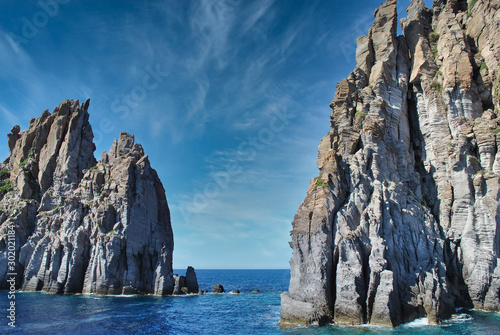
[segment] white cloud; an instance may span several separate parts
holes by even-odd
[[[4,106],[0,104],[0,110],[2,114],[4,119],[6,119],[9,124],[13,126],[16,125],[20,124],[19,119],[18,117],[11,112]]]
[[[261,1],[254,1],[251,3],[252,9],[250,12],[250,15],[247,16],[243,23],[242,32],[244,34],[248,33],[256,24],[260,20],[264,19],[264,15],[268,15],[267,22],[269,22],[270,18],[274,18],[275,13],[270,13],[270,8],[274,3],[274,1],[268,0],[270,1],[265,0]]]

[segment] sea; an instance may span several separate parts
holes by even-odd
[[[0,292],[0,334],[68,334],[72,335],[85,334],[215,334],[278,334],[282,335],[373,334],[500,334],[500,314],[473,310],[461,310],[450,320],[440,325],[428,325],[425,318],[392,329],[366,325],[352,327],[331,325],[320,327],[315,326],[286,328],[280,327],[280,294],[287,289],[290,276],[290,270],[196,270],[200,289],[210,291],[214,284],[221,283],[228,293],[166,297],[144,296],[140,295],[112,296],[76,295],[67,296],[42,293],[31,293],[15,292],[15,328],[8,326],[7,309],[9,305],[8,292]],[[230,294],[235,289],[240,290],[241,294]],[[257,288],[261,293],[251,293]],[[175,272],[182,274],[185,270]]]

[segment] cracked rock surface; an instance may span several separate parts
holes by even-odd
[[[413,0],[407,10],[407,17],[401,20],[402,36],[397,36],[396,0],[386,0],[375,12],[374,22],[367,35],[357,39],[356,67],[347,78],[338,83],[332,107],[330,132],[320,141],[318,157],[319,176],[311,180],[305,200],[300,206],[292,223],[291,246],[293,250],[289,291],[281,295],[281,323],[285,325],[335,322],[339,324],[370,324],[393,326],[426,316],[432,324],[448,318],[459,306],[496,311],[500,310],[500,219],[499,215],[500,139],[500,1],[434,0],[434,10],[426,8],[423,0]]]
[[[44,291],[54,293],[78,293],[113,294],[150,293],[158,295],[172,294],[175,285],[172,269],[173,236],[168,205],[163,186],[141,145],[134,142],[134,136],[123,132],[98,163],[94,157],[95,147],[88,114],[89,100],[82,104],[77,100],[73,101],[65,100],[50,114],[47,109],[38,119],[31,120],[29,129],[21,131],[17,125],[8,136],[10,155],[2,165],[2,184],[8,185],[0,195],[0,289],[6,289],[8,273],[17,272],[16,286],[24,291]],[[15,264],[8,264],[8,252],[9,230],[13,230],[15,238]]]

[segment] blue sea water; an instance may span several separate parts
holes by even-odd
[[[425,318],[393,329],[372,326],[344,327],[337,326],[284,328],[279,327],[280,293],[288,289],[290,270],[196,270],[200,289],[211,291],[211,287],[217,283],[223,284],[227,292],[238,289],[243,293],[239,295],[229,294],[216,295],[212,294],[175,297],[129,296],[102,297],[77,295],[71,296],[64,296],[39,293],[16,293],[16,328],[7,326],[7,313],[8,301],[7,292],[0,292],[0,334],[173,334],[269,334],[292,335],[363,334],[500,334],[500,314],[477,311],[459,311],[455,318],[439,326],[426,325]],[[250,293],[255,289],[259,289],[261,293]]]

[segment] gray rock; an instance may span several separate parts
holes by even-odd
[[[50,114],[47,110],[38,118],[30,121],[30,128],[22,131],[15,126],[9,136],[10,153],[6,167],[9,172],[13,190],[0,198],[0,211],[9,215],[0,215],[0,261],[0,288],[6,288],[7,261],[6,246],[8,227],[13,226],[17,237],[16,250],[19,257],[15,264],[18,274],[17,287],[27,291],[44,291],[54,293],[75,293],[118,294],[152,293],[159,295],[172,294],[174,287],[172,267],[173,238],[167,201],[162,184],[140,145],[134,143],[134,136],[123,132],[108,154],[104,152],[102,161],[96,162],[94,155],[95,147],[88,112],[89,101],[81,105],[76,101],[65,100]]]
[[[20,126],[19,125],[15,125],[12,129],[10,134],[6,135],[8,136],[8,142],[9,152],[11,153],[13,150],[15,146],[17,141],[20,137],[19,134],[20,130]]]
[[[186,276],[182,276],[174,275],[173,277],[175,282],[174,286],[173,295],[189,294],[196,293],[200,292],[195,272],[193,267],[189,266],[186,272]]]
[[[225,291],[224,287],[222,286],[224,285],[219,284],[215,284],[213,287],[212,292],[215,293],[224,293]]]
[[[374,22],[367,35],[357,39],[356,68],[347,78],[338,83],[332,107],[330,132],[322,139],[318,149],[319,176],[313,179],[292,223],[291,246],[293,250],[289,291],[281,296],[281,321],[283,325],[316,323],[357,324],[365,323],[392,326],[426,316],[432,324],[451,316],[456,307],[471,307],[500,311],[500,267],[499,221],[496,215],[499,207],[500,153],[500,95],[490,95],[495,89],[500,93],[500,35],[495,23],[500,19],[499,4],[493,1],[476,2],[469,19],[463,11],[467,9],[466,1],[435,1],[434,16],[421,0],[413,0],[401,25],[404,35],[397,37],[396,0],[388,0],[377,9]]]
[[[186,285],[188,289],[189,293],[196,293],[200,290],[199,289],[198,283],[195,271],[193,267],[189,266],[187,269],[186,274]]]
[[[180,295],[189,293],[183,291],[187,291],[187,289],[185,290],[182,289],[185,288],[186,288],[186,277],[184,276],[173,275],[175,281],[173,293],[171,294],[176,295]]]

